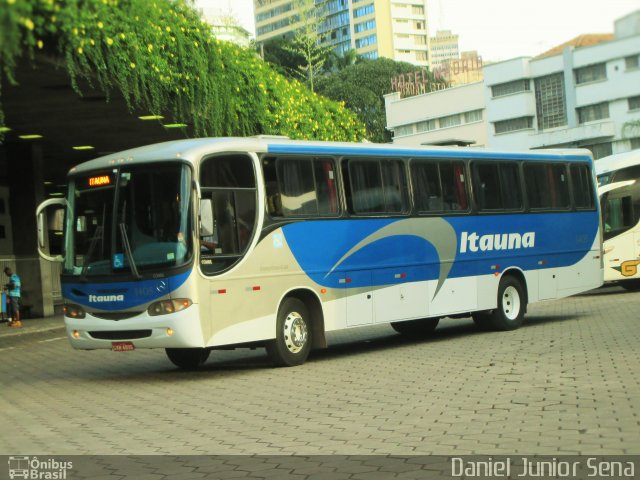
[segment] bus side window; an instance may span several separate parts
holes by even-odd
[[[591,209],[595,207],[592,182],[589,168],[585,165],[571,165],[571,183],[575,207],[579,209]]]
[[[438,164],[434,162],[414,161],[412,164],[412,171],[414,199],[418,212],[437,212],[443,210],[443,205],[439,174],[438,169]]]
[[[439,164],[443,198],[443,210],[448,211],[452,211],[467,210],[468,204],[466,186],[464,171],[464,164],[461,162],[442,162]]]

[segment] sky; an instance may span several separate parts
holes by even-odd
[[[594,33],[613,33],[615,20],[640,8],[640,0],[431,0],[427,0],[430,21],[429,33],[432,37],[437,30],[450,30],[459,36],[460,51],[477,50],[485,61],[499,61],[522,56],[536,56],[581,34]],[[254,34],[253,0],[196,0],[196,5],[204,9],[216,9],[225,13],[230,13],[248,30]]]

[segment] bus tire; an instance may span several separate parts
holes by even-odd
[[[433,333],[439,322],[439,317],[434,317],[432,318],[428,318],[398,322],[392,322],[391,327],[400,334],[410,336],[427,336]]]
[[[310,352],[312,343],[312,327],[310,321],[310,314],[306,304],[297,298],[289,297],[283,301],[278,311],[276,326],[276,338],[266,343],[267,354],[276,367],[287,367],[300,365],[305,362]]]
[[[482,331],[488,331],[492,330],[492,322],[491,313],[486,311],[481,311],[472,313],[472,318],[476,328]]]
[[[519,280],[513,276],[507,275],[501,279],[498,290],[497,303],[497,307],[492,312],[490,316],[490,322],[492,327],[496,330],[504,331],[517,329],[522,325],[526,306],[526,297],[523,286]]]
[[[201,366],[208,358],[210,353],[210,349],[198,348],[166,348],[165,350],[168,357],[171,362],[178,367],[185,370],[194,370]]]
[[[620,285],[626,290],[631,292],[640,290],[640,280],[636,279],[634,280],[627,280],[620,282]]]

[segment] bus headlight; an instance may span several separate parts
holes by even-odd
[[[173,313],[181,311],[191,306],[193,302],[189,299],[183,298],[181,299],[165,300],[152,303],[148,309],[148,314],[151,316],[155,316]]]
[[[85,318],[86,314],[82,307],[72,304],[65,304],[63,308],[64,315],[69,318],[80,319]]]

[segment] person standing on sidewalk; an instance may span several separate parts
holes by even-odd
[[[14,274],[10,267],[5,267],[4,272],[9,278],[9,283],[5,285],[5,290],[7,290],[7,304],[10,321],[8,325],[10,327],[18,328],[22,327],[22,324],[20,316],[20,309],[21,283],[20,278],[15,272]]]

